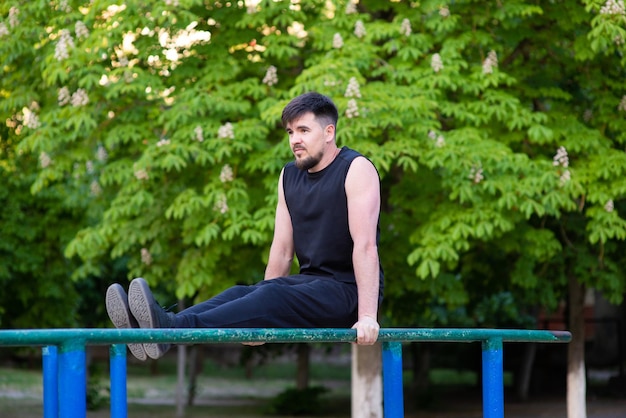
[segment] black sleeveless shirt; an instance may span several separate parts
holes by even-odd
[[[312,173],[298,169],[293,161],[284,166],[283,185],[286,202],[292,221],[295,250],[300,266],[300,273],[327,276],[343,282],[356,283],[352,260],[353,242],[349,230],[347,200],[345,189],[345,183],[348,170],[353,160],[362,155],[344,146],[331,164],[319,172]],[[379,270],[381,296],[383,287],[383,271],[381,266]],[[377,226],[377,245],[379,237],[379,230]]]

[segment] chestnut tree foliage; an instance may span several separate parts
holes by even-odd
[[[0,177],[0,197],[3,201],[0,282],[16,296],[56,289],[58,301],[75,291],[62,291],[70,276],[78,283],[109,274],[112,263],[123,264],[129,278],[140,276],[185,298],[200,300],[234,284],[261,281],[273,228],[277,180],[281,167],[292,158],[280,119],[282,108],[293,97],[311,89],[331,96],[339,107],[338,144],[355,148],[375,162],[382,179],[381,257],[387,274],[384,322],[397,325],[520,325],[519,316],[532,306],[554,309],[564,296],[568,279],[603,292],[612,302],[619,303],[625,290],[626,188],[626,17],[623,1],[446,1],[318,0],[304,1],[98,0],[11,0],[0,3]],[[31,305],[48,301],[29,298]]]

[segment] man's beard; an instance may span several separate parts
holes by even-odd
[[[323,155],[321,152],[316,156],[309,156],[305,158],[295,160],[295,164],[297,168],[303,171],[308,170],[316,165],[320,162]]]

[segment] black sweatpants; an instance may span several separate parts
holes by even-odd
[[[352,327],[357,321],[357,286],[353,283],[344,283],[328,277],[307,275],[293,275],[259,282],[252,285],[238,285],[230,288],[210,299],[184,310],[176,315],[175,328],[311,328],[315,327],[342,328]]]

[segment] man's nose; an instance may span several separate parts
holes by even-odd
[[[301,137],[298,133],[294,133],[289,137],[290,141],[290,144],[294,145],[295,144],[301,143]]]

